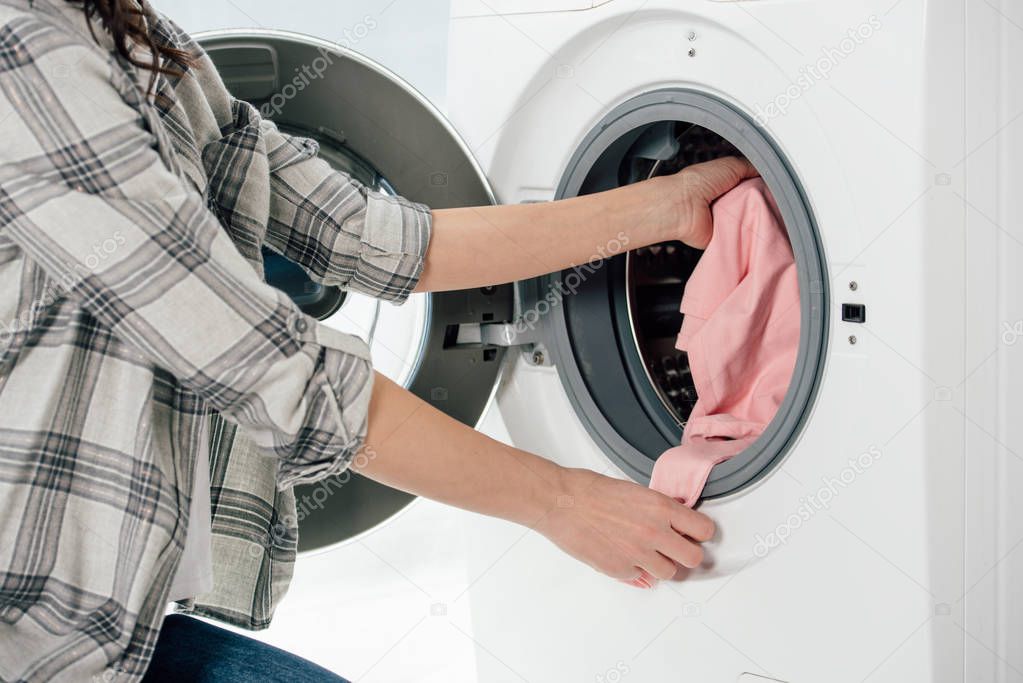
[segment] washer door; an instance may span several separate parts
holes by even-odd
[[[386,69],[355,53],[312,37],[277,31],[247,30],[205,33],[198,36],[233,95],[250,102],[284,131],[318,139],[322,158],[373,189],[399,194],[434,208],[494,204],[493,192],[470,151],[443,116],[417,91]],[[332,327],[356,334],[369,341],[375,367],[439,409],[466,424],[476,425],[493,394],[505,348],[458,338],[459,327],[512,320],[514,288],[506,286],[414,296],[403,306],[384,305],[368,297],[314,284],[293,262],[268,252],[266,267],[268,282],[289,293],[304,310]],[[403,509],[414,497],[347,472],[314,485],[295,488],[300,533],[299,550],[325,548],[374,527]]]
[[[557,294],[563,305],[551,307],[544,319],[544,339],[569,399],[594,441],[623,472],[639,482],[648,482],[657,456],[678,443],[697,398],[686,354],[674,348],[682,317],[678,310],[684,287],[702,253],[679,242],[668,242],[609,257],[603,267],[554,273],[524,285],[523,306]],[[762,435],[740,454],[713,468],[702,494],[707,499],[737,492],[766,476],[783,458],[804,424],[819,385],[827,339],[827,277],[818,230],[801,184],[778,148],[763,129],[736,107],[705,92],[669,87],[636,96],[613,109],[588,134],[570,160],[557,192],[557,199],[593,193],[679,170],[688,165],[727,155],[744,155],[759,171],[778,205],[793,251],[799,282],[800,335],[797,359],[785,398]]]

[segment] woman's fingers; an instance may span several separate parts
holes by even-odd
[[[635,587],[644,589],[651,588],[656,584],[657,579],[643,569],[636,568],[634,569],[640,574],[635,578],[624,581],[627,583]]]
[[[704,514],[687,507],[676,501],[672,501],[670,523],[657,540],[656,550],[660,556],[669,560],[674,564],[680,565],[691,569],[699,566],[703,562],[704,553],[700,543],[710,540],[716,532],[716,528],[712,520]],[[666,578],[647,567],[658,578]],[[667,578],[673,576],[677,567],[673,567],[671,573]],[[667,569],[662,567],[662,571],[666,573]]]
[[[758,173],[751,163],[743,157],[730,156],[706,162],[687,167],[693,170],[708,170],[707,176],[721,193],[725,192],[745,179],[756,177]]]
[[[673,529],[669,529],[662,538],[658,548],[660,553],[682,566],[689,568],[698,567],[703,561],[703,550],[698,544],[686,538]]]
[[[701,543],[708,541],[716,534],[716,528],[714,522],[706,515],[685,506],[679,503],[673,512],[670,522],[675,531]]]
[[[742,157],[722,157],[721,158],[688,166],[680,173],[688,185],[695,190],[698,195],[703,201],[711,202],[719,196],[727,192],[744,180],[758,175],[757,171],[749,161]]]
[[[726,163],[730,164],[737,174],[737,184],[743,180],[759,176],[759,173],[753,165],[745,157],[725,157]]]
[[[642,561],[641,568],[659,580],[670,580],[675,574],[677,570],[677,565],[675,561],[667,557],[656,551],[648,553]]]
[[[680,224],[678,230],[679,239],[685,243],[698,249],[705,249],[709,243],[713,232],[711,205],[718,197],[724,194],[746,179],[758,175],[756,169],[746,159],[739,157],[725,157],[688,166],[677,174]]]
[[[635,586],[651,586],[658,580],[672,579],[680,565],[693,569],[702,562],[703,554],[699,544],[714,535],[714,524],[706,515],[693,510],[662,494],[639,485],[580,470],[567,470],[564,476],[567,486],[565,495],[572,505],[553,508],[536,528],[567,552],[606,574]]]

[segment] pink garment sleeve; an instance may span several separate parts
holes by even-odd
[[[742,451],[757,439],[774,416],[788,388],[798,349],[800,316],[798,285],[792,251],[776,206],[762,178],[747,180],[716,201],[712,208],[715,234],[685,287],[681,308],[684,317],[676,347],[687,352],[698,399],[685,427],[681,444],[664,452],[655,464],[650,487],[692,506],[697,502],[713,467]]]

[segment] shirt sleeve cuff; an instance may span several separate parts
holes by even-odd
[[[351,283],[355,288],[372,293],[378,298],[397,304],[403,303],[415,288],[421,276],[432,230],[432,215],[428,206],[400,197],[370,191],[367,195],[366,217],[357,266]]]
[[[320,387],[324,395],[321,404],[322,410],[335,414],[323,417],[325,425],[334,425],[333,433],[329,435],[331,444],[324,448],[309,448],[303,457],[282,460],[277,479],[277,486],[281,490],[301,484],[310,484],[343,472],[366,455],[364,446],[368,425],[368,415],[374,377],[368,346],[359,338],[311,321],[306,330],[297,336],[304,341],[313,341],[320,349],[321,358],[317,372],[323,375]]]

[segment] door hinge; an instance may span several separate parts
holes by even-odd
[[[507,348],[518,347],[532,365],[553,365],[542,343],[540,330],[534,325],[530,325],[520,320],[512,322],[488,323],[468,323],[459,325],[456,344],[479,344]]]

